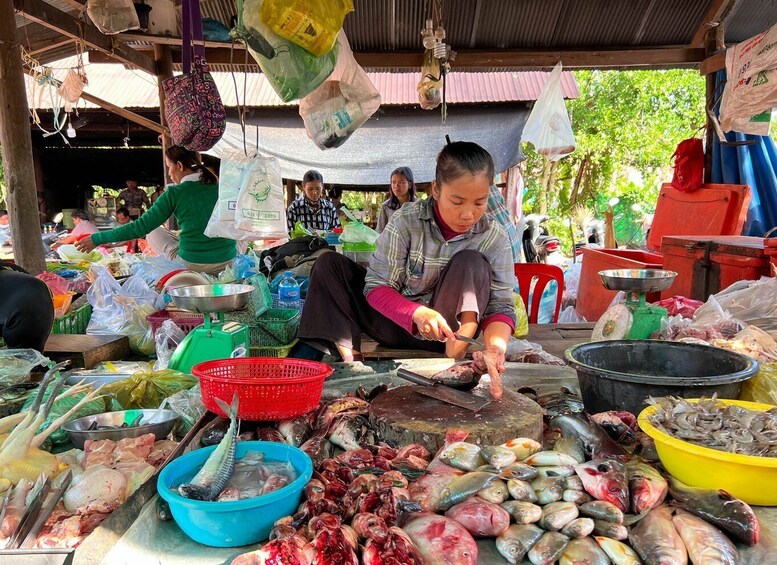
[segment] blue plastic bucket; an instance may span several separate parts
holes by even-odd
[[[218,446],[211,446],[193,451],[170,462],[161,472],[158,478],[157,487],[159,495],[168,502],[171,512],[177,524],[191,539],[205,545],[216,547],[237,547],[257,543],[267,539],[274,523],[281,518],[295,513],[299,505],[304,488],[312,476],[313,466],[310,457],[298,448],[280,443],[260,441],[243,441],[236,444],[236,456],[239,460],[249,451],[263,452],[266,461],[289,461],[299,476],[292,483],[278,490],[262,496],[244,500],[219,502],[201,501],[186,498],[171,489],[171,485],[178,485],[191,479],[205,462],[210,454]]]

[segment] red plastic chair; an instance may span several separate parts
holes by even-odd
[[[552,324],[557,322],[562,302],[564,286],[564,278],[562,269],[557,266],[538,263],[515,263],[514,270],[518,283],[520,294],[525,306],[530,324],[536,324],[538,320],[539,308],[543,292],[550,281],[556,280],[558,287],[555,310],[552,320]],[[537,280],[532,295],[531,305],[529,305],[529,296],[533,280]]]

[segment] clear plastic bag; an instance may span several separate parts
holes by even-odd
[[[717,317],[723,312],[734,318],[745,322],[749,322],[764,318],[772,318],[777,317],[777,278],[763,278],[757,281],[742,280],[735,283],[726,289],[710,297],[706,303],[698,308],[694,315],[694,321],[701,320],[708,316]]]
[[[337,64],[331,75],[314,91],[308,95],[300,102],[299,113],[303,119],[308,137],[321,149],[335,148],[340,146],[365,122],[378,110],[381,100],[380,94],[371,82],[368,76],[355,60],[344,33],[337,38],[340,45]]]
[[[262,20],[263,0],[245,0],[242,11],[243,27],[236,30],[237,36],[246,43],[247,48],[259,65],[273,89],[285,103],[302,98],[316,89],[334,70],[337,60],[337,45],[330,51],[318,57],[296,44],[274,33]]]
[[[235,213],[235,227],[238,231],[252,233],[252,239],[284,238],[288,232],[283,183],[277,158],[257,156],[252,159],[249,167],[245,169],[241,181],[241,186],[237,196]]]
[[[562,64],[560,61],[554,68],[540,94],[524,127],[521,142],[531,142],[538,153],[545,156],[552,161],[558,160],[572,153],[576,145],[571,123],[564,101],[561,83],[562,69]]]
[[[5,385],[11,385],[26,381],[29,375],[31,370],[39,365],[50,362],[50,360],[34,349],[0,349],[0,384]]]
[[[195,386],[187,390],[181,390],[173,394],[167,398],[167,406],[181,417],[184,433],[189,431],[202,416],[207,411],[203,403],[199,384],[198,382]]]
[[[322,56],[333,49],[339,33],[343,26],[345,16],[354,10],[352,0],[264,0],[262,8],[262,19],[276,34],[297,44],[316,56]]]
[[[427,49],[424,53],[423,63],[421,69],[422,77],[417,86],[419,103],[422,109],[429,110],[436,108],[441,104],[442,98],[442,85],[440,64],[440,60],[435,57],[432,49]]]
[[[361,243],[369,245],[375,245],[379,236],[378,232],[360,222],[350,222],[343,227],[343,232],[340,236],[340,243]]]
[[[78,262],[89,262],[94,263],[99,261],[104,257],[101,253],[95,250],[89,253],[83,253],[77,250],[76,246],[68,243],[57,248],[57,252],[61,259],[65,261]]]
[[[563,309],[559,314],[558,323],[577,323],[586,322],[587,320],[577,312],[574,306],[570,305]]]
[[[511,362],[533,363],[565,366],[564,361],[555,356],[544,351],[541,345],[524,340],[512,338],[508,342],[505,355],[505,360]]]
[[[179,270],[186,269],[186,267],[181,261],[171,261],[165,257],[159,256],[154,257],[144,256],[142,260],[131,265],[130,270],[131,273],[143,279],[150,286],[156,285],[158,281],[166,275],[174,271]]]
[[[582,262],[578,262],[573,264],[564,272],[564,282],[563,305],[576,305],[579,283],[582,270]]]
[[[174,321],[169,319],[164,321],[154,334],[155,347],[157,359],[154,365],[154,370],[159,371],[167,368],[178,345],[182,342],[186,335],[181,328],[176,325]]]
[[[773,405],[777,405],[777,363],[764,363],[760,367],[756,376],[744,383],[740,397],[741,400],[756,402]]]
[[[109,35],[115,35],[130,30],[140,28],[139,19],[132,0],[87,0],[87,14],[96,27],[104,34]]]

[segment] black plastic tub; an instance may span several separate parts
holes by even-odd
[[[678,342],[645,340],[616,340],[593,342],[575,346],[564,352],[568,363],[576,369],[586,412],[594,413],[610,410],[624,410],[637,414],[646,406],[645,401],[648,396],[658,397],[670,395],[688,398],[708,397],[717,392],[719,398],[737,399],[743,382],[757,374],[759,364],[753,359],[744,355],[715,347]]]

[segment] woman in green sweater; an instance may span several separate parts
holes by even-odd
[[[169,175],[175,184],[169,187],[140,218],[123,226],[86,237],[76,245],[79,250],[88,252],[101,244],[125,241],[146,236],[150,246],[159,254],[171,259],[179,258],[190,270],[212,274],[217,274],[230,264],[236,254],[236,241],[228,239],[207,237],[204,232],[218,197],[218,178],[212,167],[206,166],[199,154],[179,146],[172,146],[164,153]],[[181,227],[180,236],[176,235],[160,226],[174,213]]]

